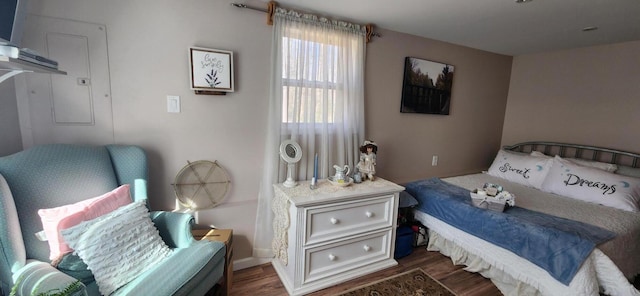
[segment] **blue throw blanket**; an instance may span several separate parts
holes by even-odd
[[[511,251],[544,269],[557,280],[566,285],[570,283],[584,261],[598,244],[605,242],[615,237],[615,233],[595,226],[563,218],[553,216],[517,207],[509,207],[502,213],[474,207],[468,190],[443,181],[437,178],[430,179],[412,182],[406,185],[406,191],[419,201],[418,209],[447,223],[459,229],[503,248]]]

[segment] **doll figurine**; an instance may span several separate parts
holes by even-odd
[[[376,160],[376,155],[378,147],[376,143],[369,140],[365,140],[362,146],[360,146],[360,160],[357,166],[362,178],[362,182],[368,178],[372,181],[374,180]]]

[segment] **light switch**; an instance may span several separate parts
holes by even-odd
[[[172,113],[180,113],[180,97],[178,96],[174,96],[168,95],[167,98],[167,112]]]

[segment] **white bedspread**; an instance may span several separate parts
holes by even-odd
[[[626,279],[640,273],[640,213],[633,213],[584,202],[543,192],[538,190],[484,174],[476,174],[442,179],[448,182],[470,190],[481,186],[486,182],[499,184],[516,196],[516,205],[521,207],[599,226],[617,233],[617,238],[598,246],[583,265],[569,286],[564,285],[554,279],[544,270],[509,251],[466,233],[422,212],[416,211],[416,218],[431,229],[429,246],[430,250],[437,250],[450,257],[456,262],[467,265],[469,271],[478,272],[491,279],[505,295],[539,294],[544,295],[598,295],[599,285],[607,295],[640,295]]]

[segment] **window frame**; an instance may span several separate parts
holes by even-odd
[[[336,121],[336,111],[337,92],[343,83],[338,82],[338,58],[340,50],[339,46],[329,40],[323,42],[313,39],[303,39],[299,37],[294,37],[284,36],[282,40],[284,48],[281,67],[282,73],[281,81],[282,93],[282,114],[281,123],[284,125],[333,125]],[[288,98],[289,90],[294,90],[297,88],[303,92],[309,92],[315,89],[318,94],[314,96],[309,94],[302,98],[297,99],[302,104],[306,101],[316,100],[316,113],[314,119],[295,120],[295,116],[288,111],[293,107],[289,103],[290,99]],[[308,70],[299,75],[295,73],[299,69],[293,69],[294,75],[287,70],[288,61],[284,58],[297,49],[291,47],[296,44],[302,47],[307,47],[312,46],[317,48],[308,52],[316,53],[312,58],[308,58],[315,66],[303,67]],[[318,67],[326,65],[320,59],[328,57],[332,59],[326,67]],[[322,70],[325,72],[310,73],[311,69]],[[301,76],[301,79],[291,78],[291,76]],[[306,110],[303,110],[300,115],[304,116]],[[310,78],[321,78],[314,80],[310,80]],[[322,94],[328,90],[329,94]],[[303,62],[307,62],[298,60],[296,63]]]

